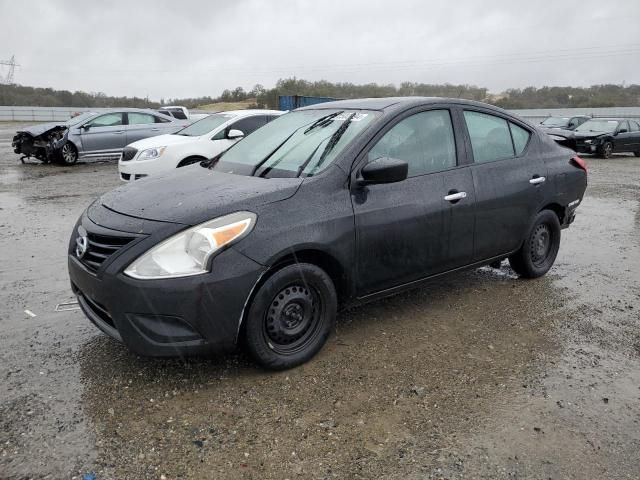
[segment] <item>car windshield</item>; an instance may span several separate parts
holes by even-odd
[[[576,128],[576,132],[597,132],[610,133],[614,132],[619,122],[615,120],[589,120]]]
[[[200,120],[177,132],[177,135],[188,136],[201,136],[209,133],[235,116],[231,114],[212,114]]]
[[[225,153],[210,168],[228,173],[259,176],[267,178],[280,177],[312,176],[327,168],[344,148],[378,116],[379,112],[359,110],[317,109],[293,112],[283,115],[257,130]]]
[[[69,119],[66,123],[67,126],[73,126],[83,122],[96,115],[96,112],[84,112]]]
[[[549,127],[562,127],[567,126],[569,122],[569,118],[559,117],[550,117],[541,122],[541,125]]]

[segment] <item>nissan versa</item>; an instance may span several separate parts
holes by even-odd
[[[513,270],[526,279],[542,276],[552,267],[559,249],[561,228],[571,225],[586,188],[588,171],[583,160],[534,127],[500,109],[482,103],[452,99],[412,97],[338,101],[300,109],[279,117],[211,160],[113,190],[94,202],[81,216],[71,236],[68,253],[71,285],[85,314],[97,327],[141,355],[161,356],[226,350],[242,342],[257,361],[268,368],[285,369],[307,361],[323,346],[332,328],[338,307],[363,302],[419,285],[423,280],[457,270],[484,265],[508,258]]]

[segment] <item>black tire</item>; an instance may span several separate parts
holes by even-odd
[[[640,157],[640,151],[636,151],[634,152],[633,152],[635,157]]]
[[[281,370],[294,367],[311,359],[324,345],[334,325],[337,309],[337,297],[335,287],[331,279],[323,269],[311,264],[300,263],[283,267],[267,279],[254,296],[247,315],[245,333],[246,346],[253,358],[264,367],[275,370]]]
[[[202,161],[207,159],[203,157],[193,156],[192,157],[188,157],[180,161],[176,168],[180,168],[186,166],[201,162]]]
[[[509,262],[513,270],[522,277],[527,278],[536,278],[542,276],[547,273],[554,263],[560,246],[561,230],[559,220],[555,212],[548,210],[543,210],[537,214],[531,226],[521,247],[516,253],[509,257]]]
[[[61,147],[59,156],[61,164],[68,165],[72,165],[76,163],[78,159],[78,152],[75,146],[72,142],[67,142]]]
[[[611,158],[613,151],[613,143],[610,141],[605,141],[601,147],[599,147],[598,152],[597,152],[600,157],[606,159]]]

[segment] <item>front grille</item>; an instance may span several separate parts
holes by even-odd
[[[125,147],[123,150],[121,159],[123,160],[121,161],[129,161],[133,159],[137,153],[139,151],[135,148],[131,147]]]
[[[80,260],[85,266],[94,272],[98,270],[105,260],[115,253],[134,239],[136,237],[115,236],[99,235],[91,232],[87,232],[87,248],[85,253]]]

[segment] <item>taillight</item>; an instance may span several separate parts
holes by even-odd
[[[578,156],[574,156],[571,160],[571,163],[583,170],[584,170],[586,174],[588,171],[587,165],[585,161],[585,160]]]

